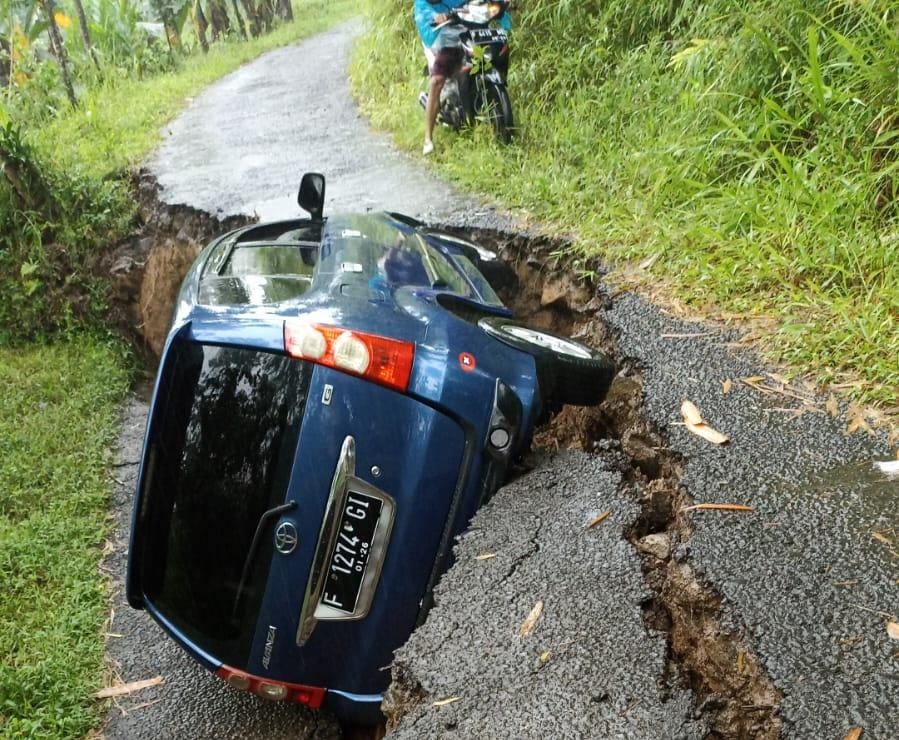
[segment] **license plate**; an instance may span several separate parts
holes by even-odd
[[[471,31],[471,37],[474,43],[479,44],[506,43],[507,39],[507,34],[505,30],[501,29],[475,29]]]
[[[351,615],[355,610],[382,508],[382,501],[375,497],[349,491],[346,497],[335,545],[330,558],[320,604]]]

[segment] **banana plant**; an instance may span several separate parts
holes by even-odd
[[[48,24],[42,15],[40,6],[37,0],[0,0],[0,81],[4,86],[14,84],[17,78],[17,68],[33,45],[48,28]]]

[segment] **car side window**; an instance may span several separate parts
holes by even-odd
[[[414,239],[408,240],[408,249],[418,255],[431,287],[445,289],[463,296],[471,296],[472,292],[471,287],[459,271],[441,252],[430,245],[420,236],[416,234]]]

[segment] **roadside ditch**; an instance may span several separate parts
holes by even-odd
[[[679,686],[692,690],[697,714],[707,719],[713,738],[778,738],[782,724],[779,714],[780,696],[751,647],[749,636],[720,594],[690,565],[689,544],[692,533],[688,516],[681,511],[693,501],[681,482],[684,461],[666,445],[665,433],[650,424],[643,407],[643,369],[617,351],[617,338],[601,317],[614,300],[597,280],[582,276],[604,274],[599,264],[573,265],[570,242],[487,230],[450,228],[446,230],[495,250],[514,272],[506,284],[497,286],[502,299],[530,326],[567,335],[608,352],[620,370],[605,401],[597,408],[565,407],[537,432],[533,445],[549,449],[572,448],[598,455],[622,474],[621,496],[639,502],[640,512],[625,536],[641,557],[643,576],[652,595],[642,604],[645,627],[664,634],[667,646],[666,673],[658,678],[661,688]],[[155,179],[142,171],[134,177],[139,199],[139,219],[134,233],[114,246],[100,261],[97,268],[112,279],[110,320],[132,343],[151,374],[163,344],[181,281],[200,250],[216,235],[250,222],[249,218],[220,219],[189,207],[161,203]]]

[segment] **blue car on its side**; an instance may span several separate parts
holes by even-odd
[[[560,403],[598,404],[611,382],[613,367],[602,354],[569,339],[521,326],[502,304],[485,277],[497,264],[483,249],[402,216],[384,213],[323,218],[324,179],[306,174],[298,198],[312,218],[249,226],[219,237],[201,253],[185,279],[161,361],[149,417],[134,508],[127,581],[128,602],[147,611],[194,658],[236,688],[270,699],[329,706],[344,721],[376,722],[393,652],[425,617],[433,587],[449,563],[453,538],[504,480],[511,463],[527,449],[537,418]]]

